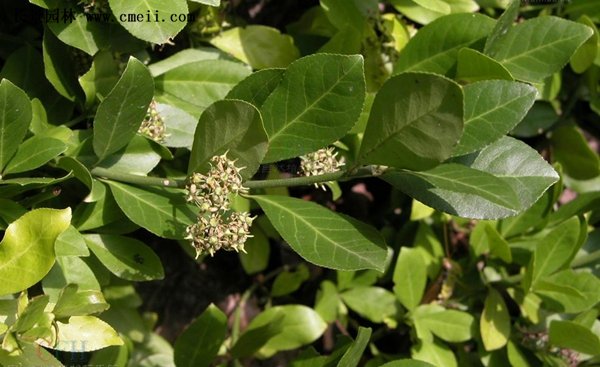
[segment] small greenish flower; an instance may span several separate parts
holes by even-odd
[[[166,135],[166,128],[164,122],[162,118],[157,110],[157,102],[153,99],[150,104],[148,108],[146,116],[143,120],[138,132],[146,136],[159,143],[163,143],[165,139]]]
[[[336,157],[338,153],[334,153],[334,147],[329,147],[327,148],[323,148],[319,150],[300,157],[301,171],[306,176],[315,176],[339,171],[341,166],[345,165],[343,157],[339,161]],[[315,187],[321,187],[324,191],[326,187],[322,184],[315,183]]]
[[[198,221],[187,228],[187,239],[191,240],[192,244],[196,250],[196,257],[207,251],[211,256],[220,249],[228,251],[232,250],[246,252],[244,246],[246,240],[250,237],[250,227],[254,218],[245,212],[231,212],[229,194],[247,193],[248,189],[243,186],[242,178],[239,172],[245,167],[235,167],[235,161],[227,158],[227,153],[219,156],[215,156],[211,159],[209,172],[205,175],[198,173],[193,173],[190,177],[186,186],[187,192],[187,200],[196,204],[199,208]]]

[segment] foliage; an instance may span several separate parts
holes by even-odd
[[[249,366],[262,359],[266,365],[313,366],[591,366],[600,364],[600,280],[597,273],[600,256],[600,159],[598,152],[600,101],[600,4],[585,0],[546,2],[532,5],[496,0],[322,0],[318,2],[244,2],[209,0],[32,0],[4,3],[0,42],[0,301],[0,365]],[[201,290],[188,296],[211,305],[184,322],[188,327],[165,339],[168,315],[150,312],[142,281],[160,285],[172,276],[165,254],[181,254],[177,261],[203,269],[226,257],[247,275],[228,306],[220,299],[204,299]]]

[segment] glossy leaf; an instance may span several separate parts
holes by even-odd
[[[490,49],[495,48],[496,43],[506,37],[508,32],[513,25],[517,19],[520,10],[521,2],[517,0],[509,0],[508,5],[498,19],[486,41],[484,49],[484,53],[489,55]]]
[[[475,50],[468,48],[463,48],[459,50],[457,57],[457,68],[456,79],[460,81],[473,82],[484,80],[494,79],[507,80],[512,81],[513,78],[509,71],[501,64],[493,59]]]
[[[400,251],[393,275],[394,286],[393,289],[396,296],[405,308],[411,311],[415,309],[420,303],[424,293],[427,280],[427,267],[420,250],[414,248],[402,247]]]
[[[86,102],[86,106],[92,106],[98,97],[104,97],[108,96],[110,92],[118,81],[119,79],[118,64],[114,59],[112,54],[108,51],[100,51],[95,55],[90,69],[83,75],[79,78],[79,82],[85,94]]]
[[[393,293],[383,288],[377,287],[362,287],[358,286],[339,294],[348,307],[367,319],[375,323],[389,322],[399,312],[396,298]],[[365,302],[365,299],[376,299],[378,302]]]
[[[435,166],[449,157],[463,130],[463,96],[460,86],[453,81],[437,75],[421,73],[405,73],[388,80],[380,90],[374,100],[359,155],[359,160],[370,163],[414,170],[424,170]]]
[[[92,351],[115,345],[122,345],[123,341],[115,330],[105,322],[94,316],[71,316],[67,322],[56,321],[58,344],[52,347],[52,349],[68,352],[72,352],[75,347],[78,352],[85,352]]]
[[[148,68],[154,78],[165,73],[179,66],[198,61],[219,59],[223,57],[223,53],[216,49],[205,47],[200,47],[196,48],[191,48],[180,51],[166,58],[148,65]]]
[[[600,39],[597,28],[594,23],[589,17],[584,15],[578,19],[578,22],[587,26],[593,30],[593,34],[592,37],[588,38],[586,42],[579,47],[572,56],[570,60],[571,69],[577,73],[582,73],[592,66],[598,54]]]
[[[514,190],[500,178],[486,172],[453,163],[447,163],[427,171],[418,172],[402,171],[387,173],[382,177],[393,186],[431,207],[455,215],[468,218],[489,219],[499,218],[517,214],[520,206],[518,197]]]
[[[164,145],[168,147],[176,147],[174,148],[184,147],[191,150],[193,142],[193,136],[197,126],[198,120],[188,113],[176,107],[164,104],[157,103],[157,111],[164,123],[166,131],[166,135],[164,139]]]
[[[80,291],[96,291],[100,292],[101,288],[96,275],[87,263],[79,257],[75,256],[60,256],[48,274],[44,278],[42,282],[44,293],[50,296],[51,302],[56,302],[63,291],[69,284],[77,285]]]
[[[294,43],[293,38],[288,35],[282,34],[275,28],[259,25],[249,25],[245,27],[236,27],[223,32],[210,40],[211,44],[220,49],[232,55],[236,58],[249,65],[254,69],[286,67],[292,62],[300,56],[299,52]]]
[[[564,270],[543,278],[537,282],[533,289],[533,291],[540,295],[544,300],[546,308],[560,312],[569,313],[576,313],[585,311],[597,304],[600,300],[600,292],[598,292],[600,285],[600,280],[594,275],[590,273],[580,271],[576,272],[570,269]],[[563,289],[567,289],[571,292],[564,292]]]
[[[16,151],[27,132],[32,116],[32,108],[28,96],[20,89],[6,79],[2,79],[0,83],[0,173]]]
[[[5,349],[0,349],[0,364],[7,366],[33,366],[42,364],[45,367],[64,367],[64,365],[49,352],[45,349],[40,347],[39,344],[31,343],[22,343],[18,346],[22,349],[22,353],[14,353],[10,354]]]
[[[85,243],[83,236],[71,225],[63,232],[58,236],[55,242],[55,248],[56,256],[89,256],[89,251]]]
[[[505,36],[498,39],[488,47],[487,54],[497,60],[510,71],[516,79],[531,82],[540,82],[545,78],[560,70],[568,61],[578,47],[592,35],[592,30],[587,26],[552,16],[546,16],[528,20],[508,29]]]
[[[475,319],[468,313],[456,310],[442,310],[444,311],[426,314],[414,321],[418,322],[421,326],[431,330],[429,331],[443,340],[454,343],[467,341],[473,337],[473,330],[475,323]]]
[[[178,338],[175,343],[174,352],[174,358],[177,366],[186,367],[197,367],[210,366],[227,334],[227,316],[215,306],[212,303],[198,318],[191,323],[187,328]]]
[[[365,88],[363,72],[363,58],[357,55],[351,56],[317,54],[300,59],[292,63],[287,69],[280,84],[267,99],[260,110],[263,115],[265,129],[269,138],[269,149],[264,161],[272,162],[315,151],[337,140],[350,130],[359,117],[365,97]]]
[[[134,58],[130,58],[126,68],[116,85],[99,105],[94,121],[93,150],[101,160],[110,154],[115,152],[127,145],[135,135],[146,113],[154,92],[153,81],[147,69],[141,62]]]
[[[459,49],[469,46],[486,37],[491,31],[495,21],[488,17],[481,14],[452,14],[438,19],[419,30],[400,53],[394,68],[394,73],[413,71],[425,71],[444,75],[455,66]]]
[[[95,290],[87,290],[79,291],[77,285],[71,284],[62,290],[54,307],[52,313],[58,318],[64,318],[72,316],[83,316],[96,313],[99,313],[109,308],[109,305],[104,298],[102,292]]]
[[[583,353],[591,355],[597,355],[600,348],[600,338],[592,331],[590,329],[571,321],[561,320],[554,320],[550,323],[549,332],[549,342],[553,345],[574,350]]]
[[[90,249],[102,263],[105,266],[115,275],[124,279],[138,281],[144,281],[160,279],[164,278],[164,271],[160,260],[153,250],[140,241],[130,238],[121,236],[102,234],[89,234],[85,236],[85,240]]]
[[[44,32],[43,41],[43,54],[45,74],[46,77],[60,95],[72,101],[83,99],[83,92],[78,82],[77,77],[76,69],[71,66],[71,60],[69,52],[69,47],[63,43],[51,32]]]
[[[252,274],[260,272],[266,269],[268,265],[270,254],[270,246],[269,241],[263,231],[257,226],[251,226],[251,233],[253,237],[248,238],[245,244],[246,252],[248,253],[240,253],[239,257],[242,266],[247,274]]]
[[[285,196],[264,196],[252,196],[252,198],[257,201],[275,228],[297,253],[308,261],[320,266],[342,270],[374,269],[383,272],[388,258],[388,252],[384,241],[380,234],[373,228],[348,216],[335,213],[317,204]]]
[[[547,189],[557,181],[559,177],[556,171],[533,149],[521,141],[508,137],[504,137],[478,152],[455,159],[456,161],[478,170],[494,175],[504,182],[506,192],[511,188],[518,196],[519,201],[518,212],[528,209],[536,202]]]
[[[554,159],[560,163],[565,173],[571,177],[580,180],[592,179],[600,174],[600,159],[595,151],[590,148],[586,139],[578,128],[573,125],[564,125],[555,129],[552,134],[550,141],[551,141]]]
[[[532,286],[538,281],[567,265],[573,257],[577,250],[577,246],[580,245],[579,241],[580,227],[578,218],[574,217],[559,225],[547,233],[544,237],[539,240],[532,258],[532,263],[527,269],[527,273],[525,287]]]
[[[71,218],[71,208],[60,210],[43,208],[30,211],[9,225],[0,244],[0,278],[4,280],[0,285],[0,294],[10,294],[26,289],[41,280],[50,270],[55,261],[54,242],[61,233],[68,228]],[[25,273],[24,269],[29,269]]]
[[[496,350],[506,345],[510,332],[510,317],[505,303],[501,295],[495,289],[490,288],[485,300],[483,312],[480,321],[480,331],[482,340],[486,351]]]
[[[285,271],[279,274],[275,279],[272,286],[271,293],[271,297],[277,297],[285,295],[292,293],[297,290],[301,286],[304,281],[308,280],[309,276],[310,276],[308,268],[304,264],[300,264],[295,271]]]
[[[458,367],[456,359],[451,349],[447,345],[434,341],[432,342],[419,342],[411,347],[411,354],[412,358],[426,362],[427,362],[435,366],[454,367]]]
[[[136,37],[148,42],[159,44],[166,43],[184,28],[187,23],[187,19],[179,20],[179,15],[186,15],[188,12],[187,3],[183,0],[173,0],[166,2],[158,0],[148,0],[141,2],[133,2],[125,0],[110,0],[109,3],[112,11],[118,21],[125,29]],[[130,19],[133,15],[134,19]]]
[[[537,93],[535,88],[527,84],[509,81],[491,80],[466,85],[463,89],[465,105],[464,118],[464,131],[459,143],[454,150],[453,155],[463,155],[481,149],[498,140],[514,128],[525,116],[534,103]]]
[[[306,306],[298,305],[287,305],[285,306],[276,306],[266,310],[261,313],[251,321],[246,330],[240,339],[246,334],[263,327],[268,326],[271,321],[282,319],[275,323],[280,325],[280,332],[268,339],[258,352],[262,356],[270,356],[279,351],[289,350],[294,349],[312,342],[319,338],[326,329],[326,324],[316,312]]]
[[[203,60],[182,65],[166,72],[155,79],[156,89],[163,97],[169,97],[169,99],[173,99],[175,103],[162,102],[170,104],[196,116],[203,110],[214,102],[223,98],[231,89],[235,85],[250,74],[250,70],[241,64],[222,60]],[[194,108],[196,114],[182,106],[189,104]]]
[[[196,215],[192,208],[194,207],[185,202],[185,196],[181,190],[170,189],[166,188],[152,188],[148,187],[143,189],[133,186],[110,181],[108,183],[117,203],[130,220],[160,237],[175,239],[182,239],[185,235],[185,231],[186,227],[195,221]]]
[[[338,366],[351,367],[355,367],[359,365],[362,356],[367,346],[372,333],[371,328],[359,327],[357,335],[354,341],[346,351],[338,363]]]
[[[431,364],[423,361],[415,360],[410,360],[406,359],[404,360],[397,360],[383,364],[379,367],[436,367]]]
[[[194,135],[194,140],[187,173],[200,172],[206,173],[209,169],[209,162],[212,157],[228,152],[228,158],[235,160],[238,167],[247,167],[239,173],[246,178],[250,178],[257,170],[267,150],[267,137],[263,127],[260,113],[255,107],[247,102],[235,100],[216,101],[202,113]]]
[[[227,94],[226,99],[236,99],[248,102],[260,109],[266,100],[273,91],[280,83],[286,69],[263,69],[253,73],[239,83]]]
[[[39,167],[66,151],[67,147],[62,141],[55,139],[42,136],[34,136],[22,143],[13,157],[6,166],[4,172],[6,174],[13,173],[17,173],[29,171]]]

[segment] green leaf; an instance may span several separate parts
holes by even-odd
[[[509,70],[516,79],[531,82],[541,82],[545,78],[560,70],[569,60],[578,47],[584,43],[593,33],[592,29],[587,26],[552,16],[543,16],[537,18],[533,18],[509,28],[504,37],[496,40],[488,47],[487,54],[498,61]]]
[[[135,135],[141,124],[154,93],[153,81],[147,69],[140,61],[131,57],[124,72],[115,86],[98,107],[94,122],[94,128],[93,143],[94,151],[101,160],[110,154],[115,152],[127,145]]]
[[[254,69],[275,68],[282,68],[286,67],[300,56],[299,52],[294,43],[293,38],[288,35],[282,34],[275,28],[259,25],[249,25],[245,27],[236,27],[220,33],[215,37],[210,40],[211,44],[249,65]]]
[[[415,322],[420,324],[421,327],[424,327],[432,333],[445,341],[454,343],[467,341],[473,337],[473,330],[475,323],[475,319],[468,313],[456,310],[444,310],[440,312],[428,313],[415,318]]]
[[[593,30],[593,35],[575,51],[570,60],[571,69],[577,73],[582,73],[592,66],[597,56],[600,42],[600,37],[598,33],[598,30],[593,21],[588,16],[584,15],[578,19],[578,23],[584,24]]]
[[[527,267],[524,289],[528,289],[531,286],[535,286],[536,282],[555,272],[568,264],[572,259],[578,249],[579,244],[580,226],[578,217],[572,217],[554,228],[538,241],[533,256],[531,265]]]
[[[83,236],[71,224],[67,229],[58,236],[55,243],[55,248],[56,256],[89,256],[89,252],[88,248],[85,243]]]
[[[187,15],[188,9],[186,1],[182,0],[171,0],[167,2],[159,0],[146,0],[142,2],[133,2],[125,0],[109,0],[110,7],[117,21],[129,32],[136,37],[145,41],[157,44],[163,44],[168,42],[178,34],[187,24],[187,19],[179,20],[178,16],[183,15]]]
[[[154,78],[165,73],[179,66],[198,61],[219,59],[223,57],[223,53],[216,49],[205,47],[200,47],[196,48],[191,48],[180,51],[166,58],[148,65],[148,68]]]
[[[87,167],[75,158],[63,156],[57,160],[56,166],[68,172],[72,172],[75,177],[91,190],[92,190],[93,186],[93,180],[90,172]]]
[[[157,166],[161,159],[161,147],[153,141],[141,135],[134,135],[125,147],[112,154],[109,154],[104,160],[96,166],[109,169],[113,172],[121,172],[125,173],[145,176]],[[78,156],[79,159],[84,160],[84,156]],[[87,163],[93,163],[90,159]]]
[[[225,339],[227,332],[227,316],[214,305],[210,304],[206,310],[195,320],[188,327],[176,340],[174,348],[174,354],[175,364],[179,367],[208,367],[216,356],[222,343]]]
[[[227,94],[226,99],[236,99],[248,102],[260,109],[266,100],[273,91],[278,86],[281,81],[285,71],[285,69],[264,69],[253,73],[239,83]]]
[[[40,365],[42,362],[44,367],[64,367],[64,365],[54,357],[52,353],[49,352],[38,344],[30,343],[22,343],[18,344],[22,351],[22,353],[10,353],[0,348],[0,363],[5,366],[33,366]]]
[[[494,79],[508,80],[510,81],[514,80],[509,71],[501,64],[493,59],[475,50],[468,48],[461,48],[458,53],[456,79],[460,81],[469,82],[474,82],[483,80]]]
[[[575,179],[582,180],[592,179],[600,174],[600,159],[595,151],[591,149],[581,131],[573,124],[559,126],[552,133],[550,143],[551,141],[554,160],[560,163],[563,170],[566,174]]]
[[[463,96],[460,86],[451,80],[438,75],[421,73],[405,73],[389,79],[381,88],[374,100],[359,155],[359,160],[370,163],[414,170],[422,170],[434,167],[449,157],[455,144],[460,138],[463,128]]]
[[[240,338],[240,342],[245,334],[249,333],[255,330],[267,326],[273,321],[280,326],[280,332],[268,339],[258,352],[260,356],[268,357],[279,351],[290,350],[295,349],[301,346],[311,343],[320,337],[326,329],[327,325],[316,312],[306,306],[298,305],[288,305],[284,306],[276,306],[268,309],[261,313],[253,319],[244,333]]]
[[[272,286],[271,293],[271,297],[277,297],[292,293],[298,289],[302,284],[305,281],[309,278],[309,273],[308,269],[305,264],[300,264],[295,271],[285,271],[280,273],[275,279]]]
[[[497,42],[498,42],[506,37],[508,32],[512,27],[518,16],[520,9],[521,2],[518,0],[508,0],[507,2],[509,3],[505,10],[498,19],[493,29],[487,39],[485,45],[484,49],[484,53],[490,55],[490,49],[494,48]]]
[[[74,256],[60,256],[48,274],[44,278],[42,282],[44,293],[49,295],[51,302],[56,302],[64,288],[70,284],[76,284],[80,291],[100,291],[101,288],[96,276],[90,267],[80,257]]]
[[[189,113],[194,114],[182,105],[191,104],[195,110],[200,112],[217,100],[224,98],[231,88],[250,74],[250,70],[241,64],[223,60],[205,60],[190,63],[179,66],[159,76],[155,79],[157,92],[161,95],[168,97],[174,100],[176,104],[163,101],[166,103],[182,109]]]
[[[493,19],[481,14],[452,14],[440,18],[420,29],[399,54],[398,60],[394,66],[394,74],[410,71],[423,71],[445,75],[455,66],[459,49],[473,45],[488,35],[495,23]]]
[[[554,320],[550,323],[549,332],[549,340],[550,344],[564,348],[571,349],[583,353],[591,355],[597,355],[600,348],[600,338],[592,331],[588,328],[571,321]]]
[[[54,242],[61,233],[68,228],[71,218],[71,208],[60,210],[44,208],[33,210],[22,216],[17,220],[9,225],[0,244],[0,279],[4,279],[0,285],[0,295],[14,293],[26,289],[39,281],[48,273],[55,261]]]
[[[366,287],[358,286],[339,294],[348,307],[367,319],[375,323],[389,322],[393,320],[396,315],[399,311],[397,300],[393,293],[381,287]],[[375,302],[365,302],[366,299],[373,300],[378,300]]]
[[[265,129],[269,138],[269,149],[263,162],[272,162],[315,151],[342,137],[357,121],[365,99],[365,85],[363,73],[363,59],[360,55],[349,56],[326,54],[317,54],[302,58],[292,63],[287,69],[280,84],[267,99],[261,109],[263,116]]]
[[[88,234],[84,236],[87,244],[90,249],[102,263],[105,266],[115,275],[123,279],[138,281],[146,281],[160,279],[164,279],[164,271],[160,260],[153,250],[140,241],[130,238],[121,236],[102,234]]]
[[[109,308],[109,305],[104,298],[102,292],[95,290],[85,290],[79,291],[77,285],[73,284],[70,284],[62,290],[54,307],[52,312],[58,319],[73,316],[83,316],[96,313],[99,313]]]
[[[430,342],[421,342],[421,341],[411,347],[411,356],[415,359],[430,363],[435,366],[454,367],[458,367],[456,359],[451,349],[447,346],[436,341]]]
[[[166,104],[158,103],[156,109],[164,123],[166,134],[163,144],[168,147],[172,147],[176,148],[183,147],[191,150],[193,143],[193,137],[198,121],[195,117],[180,109]]]
[[[114,59],[112,53],[108,51],[99,51],[94,57],[91,68],[83,75],[79,78],[79,82],[85,94],[87,107],[92,107],[98,97],[106,97],[110,92],[118,81],[119,79],[118,64]]]
[[[488,223],[484,224],[484,229],[485,235],[484,240],[487,244],[489,251],[490,257],[500,258],[502,260],[507,263],[512,263],[512,255],[511,250],[508,243],[498,232],[495,227]]]
[[[32,170],[41,166],[62,153],[67,150],[67,146],[62,141],[44,136],[33,136],[22,143],[15,154],[5,167],[4,173],[7,174],[24,172]]]
[[[41,295],[43,296],[38,296],[31,299],[24,310],[20,314],[17,320],[11,329],[18,333],[22,333],[32,328],[42,319],[44,312],[45,307],[47,306],[49,301],[49,297],[45,295]]]
[[[362,356],[367,346],[370,339],[372,333],[372,329],[359,326],[358,331],[356,338],[349,347],[344,354],[336,366],[340,367],[355,367],[359,365]]]
[[[262,125],[260,113],[254,106],[245,101],[231,100],[216,101],[202,113],[194,135],[194,141],[188,167],[188,173],[199,172],[207,172],[209,168],[209,161],[214,156],[228,152],[228,158],[237,160],[236,166],[245,168],[239,173],[246,178],[250,178],[257,170],[267,150],[267,137]]]
[[[251,233],[254,237],[249,237],[246,241],[245,245],[246,253],[240,252],[239,257],[242,266],[247,274],[254,274],[262,271],[267,268],[270,256],[270,248],[269,241],[263,231],[257,226],[251,226]]]
[[[164,188],[155,188],[147,187],[143,189],[128,185],[111,181],[107,181],[117,203],[130,220],[158,236],[165,238],[178,239],[184,239],[186,227],[194,222],[196,218],[196,213],[192,210],[193,206],[186,203],[184,191]]]
[[[11,200],[5,199],[0,198],[0,220],[4,221],[0,223],[0,230],[5,230],[7,225],[17,220],[21,216],[28,212],[24,207],[17,203]]]
[[[415,360],[409,360],[406,359],[402,360],[398,360],[386,363],[380,366],[381,367],[436,367],[431,364],[426,362]]]
[[[454,150],[453,155],[462,155],[481,149],[498,140],[514,128],[525,116],[534,103],[537,93],[535,88],[527,84],[509,81],[495,80],[490,80],[470,84],[464,87],[464,131],[459,143]]]
[[[96,350],[115,345],[122,345],[123,341],[112,327],[103,321],[93,316],[71,316],[67,322],[56,321],[58,344],[50,347],[53,349],[68,352],[72,352],[74,349],[79,352],[87,352]]]
[[[485,172],[454,163],[440,165],[430,170],[421,172],[401,171],[387,173],[382,176],[385,181],[425,204],[438,210],[462,217],[482,219],[492,219],[515,215],[519,209],[519,199],[513,189],[500,178]]]
[[[393,289],[396,296],[403,306],[410,311],[414,310],[420,303],[424,292],[427,279],[427,267],[420,250],[415,248],[403,247],[400,250],[393,275],[394,286]]]
[[[250,330],[246,330],[237,341],[231,350],[231,355],[237,358],[250,356],[254,354],[258,351],[271,339],[282,333],[284,329],[283,319],[283,315],[277,315],[277,317],[272,318],[268,323]]]
[[[583,271],[576,272],[570,269],[564,270],[543,278],[537,282],[532,290],[544,298],[546,308],[563,313],[577,313],[585,311],[597,304],[600,300],[600,280],[593,274]],[[575,296],[569,293],[561,292],[565,288],[576,292]]]
[[[496,142],[477,152],[456,159],[454,160],[470,167],[493,175],[502,180],[505,186],[504,192],[511,189],[517,194],[519,203],[517,211],[521,212],[531,207],[549,187],[558,181],[559,177],[557,172],[531,147],[521,141],[508,137],[503,137]],[[496,216],[489,219],[500,217]]]
[[[542,134],[558,121],[559,117],[551,104],[543,101],[537,101],[532,107],[520,123],[511,131],[511,135],[522,138],[533,137]]]
[[[58,39],[53,33],[46,30],[43,37],[43,55],[45,76],[59,94],[71,101],[79,100],[83,100],[83,92],[78,82],[76,68],[73,68],[69,47]]]
[[[308,261],[320,266],[341,270],[373,269],[383,272],[386,266],[388,255],[387,247],[381,235],[373,228],[359,221],[347,216],[333,212],[317,204],[294,198],[282,196],[264,196],[252,196],[252,198],[257,201],[275,228],[297,253]]]
[[[28,96],[20,89],[6,79],[2,79],[0,83],[0,173],[16,151],[27,132],[32,116],[32,108]]]
[[[324,280],[321,284],[320,289],[317,293],[314,309],[327,323],[334,322],[337,318],[341,303],[340,297],[334,283],[328,280]]]
[[[220,6],[221,0],[190,0],[190,1],[207,5],[211,6],[216,7]]]
[[[88,21],[85,13],[78,13],[73,20],[66,22],[46,22],[47,26],[58,39],[64,43],[80,50],[91,56],[93,56],[104,46],[108,43],[108,39],[106,39],[105,32],[101,25],[96,22]],[[77,11],[73,8],[67,8],[64,10],[71,9]]]
[[[484,307],[480,321],[480,331],[482,340],[486,351],[496,350],[506,345],[510,333],[511,323],[507,308],[501,295],[494,288],[489,288],[488,294],[485,300]]]

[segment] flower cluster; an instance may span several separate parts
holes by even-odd
[[[229,194],[247,193],[248,189],[242,186],[242,179],[239,173],[242,168],[237,168],[234,161],[228,159],[226,153],[219,156],[214,156],[210,163],[211,167],[207,175],[195,173],[189,178],[186,188],[188,193],[187,200],[196,204],[199,208],[198,221],[187,228],[187,239],[191,240],[196,250],[196,257],[207,251],[212,256],[219,249],[240,251],[245,252],[244,245],[250,234],[250,227],[254,219],[247,212],[231,212]]]
[[[336,172],[345,164],[342,157],[339,161],[336,157],[338,153],[334,153],[334,147],[330,147],[328,148],[323,148],[319,150],[300,157],[301,170],[305,176],[313,176]],[[315,183],[315,187],[320,187],[325,191],[325,186],[321,184]]]
[[[166,136],[166,130],[164,122],[157,110],[157,102],[153,99],[150,104],[148,108],[147,113],[138,131],[140,133],[147,136],[153,140],[159,143],[163,143]]]

